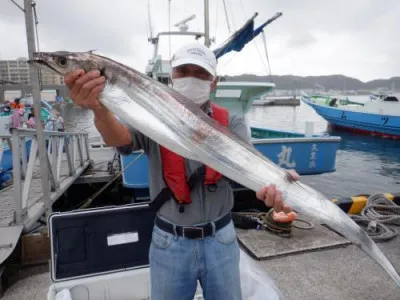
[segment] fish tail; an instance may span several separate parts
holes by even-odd
[[[382,251],[364,230],[340,208],[321,194],[310,187],[299,183],[291,185],[289,189],[289,195],[288,199],[293,200],[288,204],[293,206],[294,209],[301,213],[308,214],[312,217],[316,217],[324,223],[356,245],[371,258],[385,270],[400,288],[400,278],[399,274],[391,263]],[[304,205],[306,203],[309,205]]]
[[[356,223],[345,213],[339,208],[339,214],[342,215],[339,222],[327,222],[327,224],[340,233],[360,248],[364,252],[369,256],[386,271],[400,288],[400,277],[398,272],[393,265],[378,246],[376,244],[360,226]]]
[[[358,234],[360,238],[361,243],[356,245],[358,246],[373,259],[388,273],[390,277],[394,280],[398,287],[400,287],[400,277],[398,272],[386,256],[383,254],[381,250],[376,244],[368,235],[365,231],[360,228]]]

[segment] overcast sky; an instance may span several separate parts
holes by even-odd
[[[338,0],[334,1],[322,0],[224,0],[228,5],[228,16],[232,30],[237,29],[256,12],[260,13],[255,22],[256,27],[279,11],[284,15],[265,29],[272,75],[319,75],[342,74],[365,81],[380,78],[387,78],[400,75],[400,0]],[[114,58],[143,72],[148,61],[152,56],[153,46],[148,43],[149,27],[147,0],[66,0],[62,1],[36,0],[39,22],[40,51],[66,50],[77,51],[97,49],[99,53]],[[0,59],[14,59],[27,56],[24,15],[10,0],[0,0]],[[228,74],[233,75],[247,73],[267,75],[265,52],[261,35],[238,53],[228,54],[219,60],[218,72],[222,75]],[[197,18],[189,22],[191,30],[204,30],[203,7],[203,0],[171,0],[171,28],[177,22],[195,13]],[[210,48],[217,48],[229,35],[222,0],[210,0],[210,31],[215,41]],[[168,30],[168,0],[150,0],[153,33]],[[166,60],[169,54],[168,41],[165,37],[161,42],[161,54]],[[172,51],[180,44],[189,40],[180,38],[172,38]],[[24,0],[14,0],[22,5]]]

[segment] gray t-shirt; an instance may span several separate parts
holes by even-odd
[[[163,205],[157,214],[169,222],[179,225],[193,225],[213,221],[223,216],[233,208],[234,196],[229,182],[224,176],[217,184],[216,188],[209,190],[203,183],[197,180],[191,191],[191,197],[192,203],[184,205],[184,213],[179,212],[179,204],[172,198]],[[157,143],[133,128],[128,127],[130,130],[132,138],[132,145],[117,147],[118,152],[123,155],[128,155],[133,151],[143,149],[148,157],[149,165],[149,177],[150,199],[154,199],[162,189],[166,186],[163,179],[159,146]],[[229,129],[245,141],[251,144],[251,139],[250,130],[246,123],[245,119],[236,115],[230,115],[229,122]],[[188,179],[201,165],[199,162],[186,159],[186,170]]]

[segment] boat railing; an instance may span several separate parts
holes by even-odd
[[[88,165],[90,162],[88,134],[79,132],[72,133],[70,132],[44,131],[46,145],[46,159],[45,164],[48,169],[49,179],[49,191],[41,191],[43,195],[49,195],[48,199],[39,195],[36,199],[27,201],[31,197],[30,192],[31,184],[35,179],[34,186],[40,185],[42,179],[37,183],[38,178],[41,178],[38,157],[38,143],[36,130],[32,129],[11,128],[11,142],[13,165],[13,182],[15,206],[15,219],[16,223],[20,223],[23,218],[31,207],[39,200],[43,201],[45,207],[50,207],[53,202],[66,190]]]
[[[89,146],[90,150],[101,150],[106,148],[110,148],[110,146],[106,144],[101,134],[98,134],[89,139]]]

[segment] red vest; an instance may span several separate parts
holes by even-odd
[[[186,174],[185,159],[179,155],[160,145],[160,149],[163,173],[164,181],[173,194],[179,204],[184,204],[191,203],[190,190],[188,183],[188,178]],[[213,119],[220,123],[222,125],[227,127],[229,122],[229,113],[226,109],[211,103]],[[205,165],[205,178],[204,185],[210,185],[215,184],[223,177],[220,173]]]

